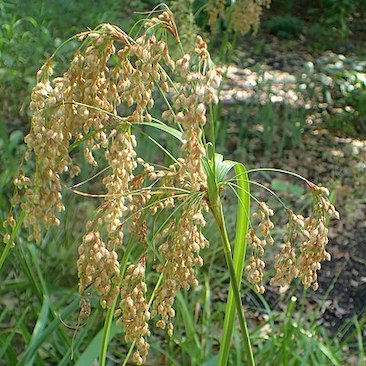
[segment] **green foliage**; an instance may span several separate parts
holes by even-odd
[[[5,214],[10,208],[9,203],[10,197],[10,193],[12,190],[12,182],[17,172],[19,164],[25,151],[25,148],[22,142],[24,136],[22,132],[18,130],[13,131],[9,134],[0,115],[0,224],[1,224]]]
[[[38,0],[27,2],[12,0],[0,0],[0,12],[1,16],[0,33],[0,84],[2,88],[0,103],[4,119],[13,124],[17,122],[21,115],[23,119],[28,108],[30,92],[35,82],[35,74],[38,69],[40,62],[44,62],[61,43],[65,39],[80,31],[95,27],[99,23],[104,21],[117,22],[124,5],[112,0],[103,1],[99,0],[93,2],[92,6],[87,1],[76,1]],[[64,62],[68,61],[75,49],[75,44],[70,43],[63,51]]]
[[[300,198],[304,195],[304,191],[301,185],[294,184],[288,182],[284,182],[278,179],[273,179],[271,182],[271,189],[276,192],[283,192],[293,194],[295,197]]]
[[[270,33],[275,35],[280,38],[287,39],[296,38],[302,33],[303,29],[303,25],[301,19],[295,16],[279,16],[272,18],[266,23],[266,27]]]
[[[317,326],[315,321],[316,311],[303,314],[303,304],[305,293],[298,305],[298,299],[294,296],[289,296],[286,310],[278,312],[275,310],[269,310],[269,306],[264,299],[259,299],[265,308],[270,311],[267,324],[263,328],[259,327],[258,333],[264,334],[264,340],[257,339],[260,357],[259,365],[270,365],[273,361],[273,364],[282,365],[306,366],[329,365],[339,366],[343,365],[344,360],[340,346],[340,340],[337,338],[331,339],[322,328]]]
[[[218,139],[220,146],[224,146],[230,153],[245,147],[246,151],[252,154],[262,151],[267,159],[274,154],[279,157],[283,156],[285,149],[295,148],[301,146],[303,133],[306,125],[306,116],[308,112],[302,106],[294,106],[285,102],[275,103],[271,102],[269,96],[266,102],[262,103],[255,99],[241,105],[237,104],[230,105],[226,107],[226,113],[219,122],[218,127]],[[248,145],[248,141],[253,139],[259,142],[255,144]]]
[[[358,4],[362,4],[357,0],[322,0],[315,6],[309,9],[309,13],[318,16],[320,11],[320,16],[312,29],[315,37],[319,37],[319,34],[323,39],[327,39],[328,42],[343,40],[349,33],[349,21],[357,7]]]
[[[318,50],[334,49],[343,44],[348,47],[346,39],[352,32],[356,24],[360,22],[366,11],[366,3],[362,0],[329,0],[313,1],[303,0],[294,2],[292,1],[279,0],[274,2],[271,7],[271,11],[267,13],[263,25],[264,29],[270,29],[273,34],[283,38],[290,38],[293,33],[298,34],[300,32],[311,41],[311,48],[315,45]]]

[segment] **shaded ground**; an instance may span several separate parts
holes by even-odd
[[[232,65],[227,70],[228,79],[223,89],[221,98],[225,105],[224,112],[235,117],[228,119],[227,151],[233,154],[235,158],[245,162],[251,168],[261,166],[273,167],[291,170],[331,188],[335,194],[336,206],[342,216],[340,222],[331,222],[329,250],[332,255],[332,261],[324,263],[319,278],[320,289],[316,292],[308,292],[309,308],[319,304],[322,310],[322,318],[318,321],[335,332],[347,319],[365,314],[366,306],[366,136],[361,134],[352,138],[342,131],[331,132],[324,127],[324,110],[336,112],[332,105],[325,105],[324,100],[316,98],[320,90],[315,90],[315,96],[308,98],[304,97],[304,63],[309,62],[316,64],[317,60],[307,53],[284,50],[282,44],[274,53],[272,44],[272,61],[270,54],[264,54],[262,59],[257,55],[246,55],[245,61],[240,65]],[[278,104],[293,108],[303,108],[305,121],[298,146],[288,146],[280,153],[274,148],[269,155],[265,156],[266,147],[258,136],[265,128],[255,116],[248,116],[246,123],[253,123],[249,127],[257,132],[247,134],[242,141],[239,137],[242,126],[240,112],[230,112],[245,104],[249,109],[253,102]],[[278,290],[268,287],[266,296],[272,304],[278,300]],[[280,140],[282,131],[273,131],[274,144]],[[264,61],[260,68],[258,63]],[[334,54],[327,52],[325,56]],[[246,146],[240,150],[240,145]],[[366,329],[364,335],[366,340]]]

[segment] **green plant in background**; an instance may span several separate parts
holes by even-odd
[[[141,365],[148,356],[151,318],[156,320],[156,327],[167,330],[169,336],[173,335],[174,304],[176,299],[185,319],[190,319],[179,294],[183,290],[198,286],[197,269],[204,264],[199,252],[209,244],[201,231],[207,222],[202,213],[211,212],[221,240],[230,279],[230,285],[217,365],[228,365],[235,313],[238,317],[247,365],[255,365],[251,342],[240,295],[242,272],[258,293],[263,293],[264,255],[265,247],[274,243],[271,235],[273,211],[263,202],[259,202],[250,192],[249,172],[240,162],[226,161],[216,151],[212,105],[218,102],[217,92],[221,79],[220,71],[214,67],[204,41],[198,35],[193,52],[185,53],[171,12],[166,10],[145,20],[139,30],[129,35],[116,26],[105,24],[72,38],[81,42],[67,71],[60,77],[52,78],[55,53],[41,68],[32,96],[33,119],[30,132],[25,139],[28,149],[25,160],[35,163],[33,173],[28,176],[21,170],[15,182],[17,190],[13,200],[14,210],[6,219],[5,247],[0,257],[0,270],[23,225],[30,230],[29,241],[42,242],[44,229],[60,225],[60,213],[65,210],[63,198],[65,190],[97,200],[99,204],[88,223],[78,251],[79,292],[82,297],[80,317],[90,313],[91,295],[98,295],[100,308],[107,311],[103,330],[94,341],[100,346],[100,365],[105,365],[110,338],[119,331],[115,324],[121,325],[130,346],[124,365],[132,353],[134,362]],[[322,261],[331,259],[326,249],[328,216],[339,217],[328,197],[328,190],[292,173],[286,172],[302,179],[312,191],[314,202],[313,212],[306,218],[286,209],[289,219],[285,242],[276,258],[273,284],[286,285],[298,276],[306,288],[317,289],[317,272]],[[21,360],[22,365],[35,358],[45,336],[61,324],[55,316],[46,285],[33,248],[28,258],[20,244],[14,249],[19,260],[25,268],[35,263],[40,281],[27,270],[43,304],[37,327]],[[235,245],[231,244],[225,221],[222,192],[230,188],[237,197],[237,211]],[[143,134],[167,156],[167,167],[152,156],[138,157],[137,143]],[[148,129],[156,129],[175,139],[180,147],[174,154],[150,133]],[[91,177],[76,184],[72,181],[80,172],[80,151],[93,172]],[[166,39],[170,33],[183,51],[178,59],[172,59]],[[250,198],[259,206],[250,223]],[[63,317],[75,309],[75,300],[64,312]],[[197,342],[192,321],[189,333]],[[147,288],[151,277],[156,280],[152,288]],[[93,193],[102,184],[104,193]],[[50,312],[55,318],[47,325]],[[248,242],[249,256],[244,266]],[[9,353],[7,359],[14,358],[13,350]],[[242,363],[242,353],[236,357]]]
[[[180,15],[177,21],[183,39],[188,41],[187,46],[192,46],[192,35],[196,34],[198,29],[202,32],[210,32],[211,49],[217,49],[216,58],[223,63],[231,63],[233,54],[239,35],[250,33],[256,33],[258,29],[263,9],[269,7],[271,0],[258,1],[252,0],[242,0],[226,2],[222,0],[212,0],[208,1],[196,0],[173,1],[171,3],[171,8]]]
[[[264,299],[260,299],[261,303],[267,307],[268,315],[268,321],[267,326],[258,330],[268,341],[259,345],[260,364],[269,365],[269,359],[272,364],[284,365],[307,365],[311,366],[322,365],[330,365],[339,366],[343,364],[341,346],[338,340],[332,341],[321,327],[317,326],[312,316],[316,316],[316,311],[308,313],[304,312],[304,300],[306,296],[305,290],[301,300],[294,296],[289,296],[285,310],[279,311],[269,309],[268,305]],[[281,325],[276,329],[275,322],[280,322]]]
[[[6,212],[10,209],[8,204],[9,200],[8,193],[11,192],[12,179],[17,173],[17,165],[19,161],[24,153],[24,146],[19,147],[23,139],[23,136],[21,132],[17,130],[8,135],[3,121],[0,118],[0,213],[0,225],[5,218],[2,216],[2,212]]]
[[[351,17],[357,6],[357,1],[353,0],[325,0],[320,2],[320,6],[323,11],[321,15],[318,23],[322,26],[322,30],[327,33],[327,38],[330,39],[336,40],[340,38],[343,39],[348,35],[349,31],[349,20]]]
[[[280,38],[288,39],[295,38],[303,31],[303,26],[302,21],[298,17],[292,16],[279,16],[269,20],[266,25],[270,33],[275,35]]]
[[[5,122],[9,125],[18,127],[23,125],[26,118],[26,113],[29,103],[29,96],[34,84],[34,78],[39,60],[47,58],[62,41],[62,39],[70,37],[82,28],[95,27],[99,22],[108,21],[117,21],[120,17],[120,10],[124,4],[109,0],[105,1],[95,0],[92,7],[88,2],[61,1],[55,0],[37,0],[27,3],[16,0],[0,0],[0,16],[1,20],[0,31],[0,82],[3,91],[0,100],[0,112]],[[69,42],[63,52],[63,60],[60,60],[61,70],[65,65],[61,62],[69,59],[77,47],[76,42]]]

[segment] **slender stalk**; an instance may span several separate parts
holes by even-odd
[[[247,359],[249,366],[255,366],[255,363],[250,340],[249,333],[243,309],[237,280],[233,262],[229,239],[228,236],[225,224],[223,211],[222,206],[220,200],[217,206],[213,208],[213,214],[220,232],[221,237],[224,248],[224,252],[226,261],[229,269],[230,277],[230,290],[232,291],[236,310],[238,314],[240,327],[242,332],[242,336]],[[225,361],[221,356],[219,360],[218,366],[222,366],[227,365],[227,360]],[[231,333],[230,336],[231,339]]]
[[[116,304],[118,296],[116,296],[112,306],[107,312],[103,330],[103,335],[100,354],[100,366],[105,366],[106,364],[106,358],[107,350],[109,342],[109,337],[111,329]]]
[[[243,273],[246,248],[246,238],[249,224],[250,204],[250,189],[247,171],[243,164],[227,161],[223,161],[219,155],[219,159],[213,160],[202,160],[207,176],[207,193],[210,204],[210,208],[218,227],[224,248],[224,252],[230,276],[230,288],[226,307],[223,333],[220,348],[218,366],[226,366],[228,362],[229,352],[230,345],[235,317],[235,308],[238,313],[240,326],[242,331],[242,336],[249,366],[255,366],[253,354],[250,342],[249,334],[242,306],[239,289]],[[220,189],[228,183],[225,177],[232,167],[234,168],[237,179],[238,190],[237,194],[238,200],[236,238],[234,257],[234,263],[232,256],[230,244],[226,228],[224,214],[220,197]],[[214,164],[216,169],[214,171],[213,166]]]
[[[291,347],[289,341],[291,342],[291,327],[292,329],[291,321],[297,300],[296,296],[292,296],[290,300],[290,302],[287,307],[284,328],[283,332],[284,334],[284,338],[282,350],[283,354],[283,366],[287,366],[289,365],[288,354],[290,353],[288,348]]]
[[[250,182],[248,178],[247,170],[243,164],[237,163],[234,165],[235,173],[235,178],[237,182],[235,193],[238,199],[236,226],[235,246],[233,259],[233,263],[237,287],[240,288],[241,284],[244,266],[247,241],[246,239],[249,225],[250,203],[251,196],[250,191]],[[232,287],[230,287],[225,311],[225,315],[222,338],[221,337],[218,365],[221,366],[226,366],[228,362],[230,346],[234,324],[236,305],[235,296]],[[231,258],[231,252],[230,255],[229,262]],[[230,246],[227,247],[230,251]],[[224,224],[224,231],[226,231]]]
[[[242,304],[238,285],[237,276],[235,272],[231,251],[229,239],[226,229],[225,222],[224,214],[221,202],[218,196],[216,205],[211,207],[213,215],[216,221],[217,226],[219,230],[222,242],[224,247],[224,251],[226,262],[228,266],[230,275],[230,289],[233,293],[234,301],[237,313],[238,313],[240,328],[241,328],[244,345],[247,356],[249,366],[255,366],[253,353],[250,341],[248,327],[246,322]],[[226,359],[226,362],[221,355],[221,361],[217,364],[221,366],[228,364]],[[231,338],[231,333],[228,337]]]

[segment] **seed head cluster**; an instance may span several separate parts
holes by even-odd
[[[115,248],[122,244],[123,236],[123,232],[121,229],[121,221],[124,214],[128,209],[126,205],[126,199],[132,198],[123,194],[129,192],[130,181],[134,178],[133,171],[137,166],[135,149],[136,143],[136,138],[128,132],[118,132],[114,128],[108,136],[109,142],[109,146],[105,153],[106,159],[111,169],[111,173],[102,180],[107,190],[107,197],[112,197],[104,203],[104,221],[107,225],[108,239],[108,248]]]
[[[163,242],[159,247],[159,252],[164,259],[164,263],[158,265],[156,269],[164,274],[164,281],[157,293],[153,306],[152,317],[159,316],[159,319],[155,325],[163,329],[167,328],[169,336],[173,334],[173,325],[170,319],[175,316],[175,312],[173,308],[174,301],[177,293],[182,289],[188,290],[191,286],[196,287],[198,284],[195,274],[194,267],[203,265],[203,261],[199,254],[200,250],[206,247],[208,242],[199,229],[205,225],[205,221],[201,212],[200,208],[190,208],[186,213],[171,224],[162,234],[163,238]]]
[[[225,18],[229,28],[234,31],[240,32],[244,34],[250,32],[252,29],[255,33],[258,28],[262,12],[264,7],[269,7],[271,0],[239,0],[232,2],[230,6],[225,6],[226,4],[224,0],[210,0],[207,5],[207,11],[209,15],[208,23],[209,23],[211,30],[215,29],[219,20]]]
[[[108,250],[101,239],[98,231],[90,231],[88,234],[84,235],[82,243],[78,248],[79,258],[77,262],[79,281],[79,292],[82,296],[86,295],[89,286],[92,286],[93,289],[100,298],[100,303],[103,308],[110,307],[119,291],[119,284],[120,280],[119,275],[119,265],[116,252],[112,250]],[[94,223],[90,222],[87,226],[95,227]]]
[[[329,261],[331,257],[330,253],[326,251],[326,246],[328,243],[328,237],[327,218],[331,217],[339,219],[339,214],[328,200],[329,191],[324,187],[313,186],[314,201],[313,214],[304,220],[303,227],[301,231],[304,238],[300,250],[300,257],[298,263],[298,268],[300,273],[299,277],[306,288],[311,286],[315,291],[318,287],[317,276],[317,272],[321,267],[321,262],[325,260]]]
[[[265,202],[259,202],[258,212],[253,213],[252,217],[254,222],[259,221],[258,227],[259,231],[258,236],[254,228],[248,230],[247,240],[248,238],[248,245],[252,253],[249,259],[249,264],[245,267],[245,271],[248,281],[253,285],[255,290],[259,293],[264,293],[265,289],[262,283],[264,273],[265,263],[262,258],[264,256],[266,244],[272,245],[274,241],[270,233],[270,231],[274,226],[270,218],[275,213],[267,205]]]
[[[184,187],[194,191],[199,191],[201,187],[206,185],[206,178],[203,170],[201,158],[204,156],[205,152],[202,142],[202,130],[206,122],[206,105],[209,103],[218,104],[217,90],[222,80],[219,70],[214,69],[202,72],[207,67],[209,60],[209,54],[207,49],[207,45],[200,36],[197,36],[196,44],[193,55],[186,54],[176,62],[176,69],[179,81],[172,97],[172,102],[174,109],[174,113],[171,109],[164,111],[163,116],[169,121],[178,123],[183,127],[182,141],[183,159],[181,160],[179,168],[185,182]],[[201,68],[195,69],[195,65],[201,65]]]
[[[133,361],[139,365],[143,364],[146,360],[149,348],[149,345],[144,338],[150,335],[148,324],[150,317],[149,308],[146,299],[146,295],[147,287],[145,281],[145,258],[143,257],[136,266],[131,264],[127,269],[125,278],[121,286],[119,307],[115,312],[115,317],[117,317],[117,323],[123,326],[125,330],[125,340],[128,342],[136,341],[136,345],[137,349],[133,356]]]
[[[326,246],[328,242],[328,230],[326,226],[329,218],[334,218],[339,219],[339,214],[330,202],[328,198],[329,192],[326,188],[317,186],[309,182],[309,185],[313,191],[314,201],[313,213],[308,217],[305,218],[301,215],[297,215],[289,211],[289,219],[288,228],[284,243],[281,248],[280,253],[275,256],[275,265],[276,273],[269,283],[276,285],[284,286],[289,285],[294,278],[300,278],[305,288],[311,287],[316,291],[319,286],[317,280],[317,272],[321,267],[321,262],[325,260],[330,260],[331,256],[326,250]]]

